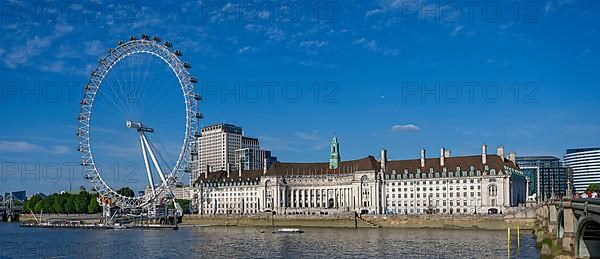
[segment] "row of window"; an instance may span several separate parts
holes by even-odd
[[[478,185],[477,186],[473,185],[467,186],[468,185],[463,185],[462,187],[463,191],[468,189],[473,190],[475,189],[480,190],[482,186]],[[404,189],[400,188],[397,189],[398,192],[402,192],[403,189],[404,193],[408,191],[413,192],[414,189],[411,187],[410,189],[406,187]],[[452,191],[456,188],[457,191],[461,189],[461,187],[462,186],[450,186],[447,188],[451,191]],[[445,191],[447,190],[446,186],[442,186],[440,190]],[[435,191],[439,191],[441,187],[437,186],[436,185],[435,190]],[[390,189],[392,193],[396,192],[396,188],[392,188]],[[433,191],[435,187],[428,187],[429,191]],[[421,191],[421,187],[417,187],[416,190],[417,192]],[[423,187],[422,191],[427,191],[427,187]]]
[[[469,171],[461,171],[459,166],[457,167],[455,172],[449,171],[444,167],[442,172],[434,172],[433,168],[430,168],[428,173],[422,172],[418,167],[415,174],[410,174],[408,169],[404,169],[404,174],[398,174],[394,169],[391,175],[385,175],[386,179],[402,179],[425,178],[431,178],[462,177],[466,177],[481,176],[483,175],[481,171],[474,171],[474,167],[472,165]],[[496,170],[491,168],[491,171],[487,165],[485,167],[485,172],[489,171],[489,175],[496,176]]]
[[[390,181],[386,184],[389,186],[412,185],[430,185],[428,184],[435,185],[441,184],[452,183],[454,184],[459,183],[479,183],[481,182],[481,178],[477,178],[479,179],[464,179],[442,180],[438,180],[432,181],[434,180],[420,181]]]
[[[416,204],[417,207],[420,207],[421,205],[425,207],[430,205],[435,206],[447,206],[448,203],[450,207],[451,206],[462,206],[472,206],[477,205],[474,199],[469,202],[466,200],[462,200],[464,201],[458,200],[454,201],[452,200],[447,202],[446,200],[442,201],[440,205],[440,201],[429,201],[423,200],[425,201],[417,201]],[[402,207],[403,204],[404,206],[405,207],[414,207],[415,203],[411,202],[409,203],[405,201],[406,202],[399,202],[391,201],[393,202],[388,202],[385,204],[389,207]],[[476,201],[480,202],[480,199]]]
[[[435,193],[428,193],[422,193],[422,197],[424,198],[428,197],[435,198],[433,197],[438,198],[441,196],[442,198],[446,198],[446,193]],[[395,195],[397,194],[391,194],[391,198],[414,198],[415,196],[413,193],[408,194],[404,192],[403,196],[402,194]],[[470,196],[469,194],[468,196],[469,192],[463,192],[463,196],[462,197],[475,197],[475,192],[470,192]],[[454,192],[447,193],[450,198],[454,197]],[[461,197],[461,192],[456,192],[456,197]],[[416,199],[421,197],[421,193],[416,193]],[[481,197],[481,192],[476,192],[477,197]],[[386,198],[390,198],[390,194],[386,194]],[[491,194],[490,192],[490,196],[496,196]]]
[[[209,193],[209,197],[229,197],[229,196],[233,197],[244,196],[242,197],[253,196],[257,196],[257,192],[216,192],[214,193]]]
[[[219,198],[216,202],[218,208],[240,208],[244,207],[249,208],[258,208],[258,203],[254,202],[244,203],[240,203],[234,202],[236,203],[230,203],[224,202],[220,199]],[[211,206],[209,205],[214,203],[213,202],[209,202],[206,204],[210,204],[207,206]]]
[[[419,208],[415,209],[411,208],[411,209],[406,208],[404,209],[393,209],[389,210],[390,213],[401,214],[418,214],[425,213],[429,210],[427,208],[423,208],[423,209]],[[451,213],[455,213],[459,214],[463,213],[472,213],[476,210],[472,208],[452,208],[448,209],[444,208],[442,210],[438,209],[433,209],[438,213],[440,212],[444,214]]]

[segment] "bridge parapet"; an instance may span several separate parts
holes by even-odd
[[[564,199],[549,202],[541,206],[539,217],[543,229],[549,234],[556,237],[556,243],[564,251],[580,257],[600,257],[600,199]],[[547,225],[542,224],[547,221]],[[543,217],[547,214],[547,218]]]

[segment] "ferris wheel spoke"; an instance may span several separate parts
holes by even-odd
[[[143,71],[143,81],[141,82],[147,82],[148,75],[150,70],[150,68],[154,66],[154,60],[156,59],[149,59],[148,63],[147,61],[146,64],[145,68]],[[147,91],[142,91],[140,97],[145,99],[147,94]]]
[[[111,91],[106,93],[108,95],[112,94],[114,96],[106,96],[106,99],[110,101],[115,107],[121,111],[123,115],[129,115],[130,112],[128,108],[125,104],[126,104],[128,96],[127,97],[127,92],[124,85],[121,81],[122,73],[118,70],[116,70],[116,74],[110,77],[111,81],[108,85]]]
[[[121,104],[122,93],[120,83],[113,78],[112,83],[107,86],[110,88],[111,92],[108,92],[105,97],[104,95],[103,101],[104,99],[106,100],[112,104],[112,108],[114,108],[116,112],[115,114],[127,114],[128,112],[125,107]],[[108,96],[112,93],[115,97]],[[119,88],[115,88],[116,85]]]

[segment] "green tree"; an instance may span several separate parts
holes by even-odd
[[[90,197],[89,193],[85,191],[81,191],[78,195],[75,196],[75,212],[78,213],[87,213],[89,202],[90,204]]]
[[[56,213],[55,209],[54,208],[54,202],[57,197],[57,195],[56,194],[52,194],[52,195],[48,197],[42,201],[42,210],[46,213]]]
[[[70,195],[66,200],[64,207],[64,212],[67,213],[75,213],[75,199],[73,195]]]
[[[34,211],[35,213],[39,213],[42,212],[43,208],[44,208],[43,206],[44,200],[40,200],[42,201],[37,202],[34,207]]]
[[[127,187],[125,187],[120,189],[116,192],[119,194],[126,197],[135,197],[135,193],[134,192],[131,188]]]
[[[185,214],[190,214],[190,200],[181,199],[177,199],[177,201],[180,205],[182,207],[184,215]]]
[[[177,202],[181,207],[183,211],[183,214],[189,214],[190,212],[189,208],[190,206],[190,200],[180,199],[176,199]],[[175,207],[172,201],[168,201],[167,205],[168,209],[175,209]]]
[[[90,201],[87,207],[87,213],[92,214],[96,213],[101,212],[101,208],[97,201],[97,195],[93,195],[90,197]]]
[[[55,213],[60,214],[65,212],[64,208],[65,200],[62,195],[58,195],[54,198],[53,203],[53,213]]]
[[[34,195],[34,196],[30,198],[31,199],[25,201],[23,209],[24,209],[24,212],[28,213],[31,211],[35,211],[35,207],[37,203],[41,201],[43,199],[38,195]]]
[[[62,202],[62,213],[73,213],[75,209],[74,200],[74,195],[65,192],[65,193],[60,194],[60,199]]]
[[[587,191],[590,192],[600,192],[600,183],[594,183],[590,184],[587,188]]]

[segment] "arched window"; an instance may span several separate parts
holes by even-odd
[[[494,184],[488,186],[488,192],[490,197],[494,197],[497,196],[497,186]]]
[[[265,181],[265,196],[267,200],[265,202],[267,208],[272,208],[273,202],[274,204],[273,198],[273,194],[271,189],[270,188],[272,184],[270,180],[266,180],[268,181]]]
[[[361,177],[361,183],[364,187],[365,186],[368,184],[368,177],[365,175]]]

